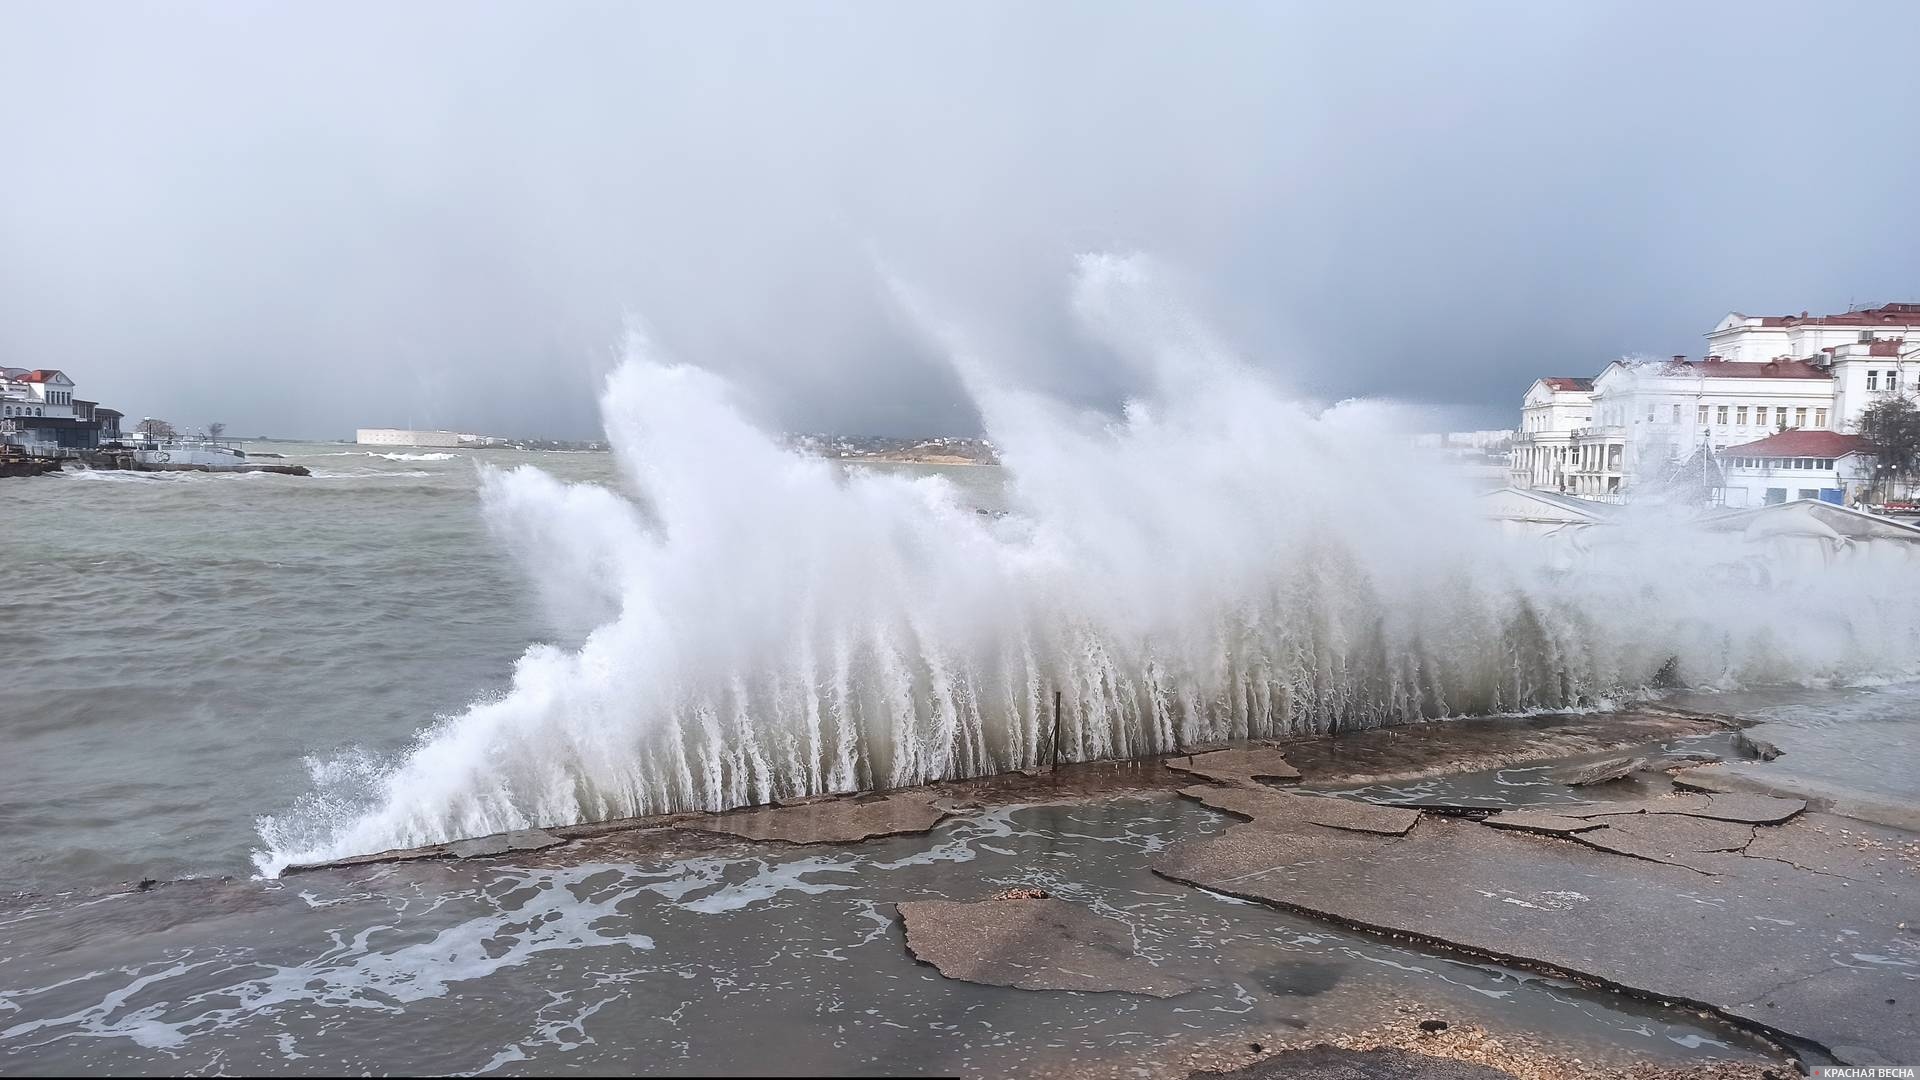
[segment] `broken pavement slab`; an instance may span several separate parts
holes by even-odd
[[[1636,772],[1650,769],[1649,759],[1641,756],[1611,757],[1598,761],[1556,769],[1548,773],[1548,778],[1555,782],[1574,787],[1592,786],[1623,779]]]
[[[1841,844],[1826,834],[1839,819],[1804,814],[1758,833],[1791,836],[1874,878],[1874,886],[1767,858],[1724,852],[1686,856],[1714,862],[1720,873],[1710,878],[1689,867],[1619,855],[1590,845],[1599,829],[1563,838],[1528,835],[1449,817],[1432,817],[1404,836],[1263,826],[1259,820],[1167,849],[1152,866],[1169,879],[1327,919],[1349,927],[1410,938],[1515,965],[1584,978],[1654,1000],[1692,1004],[1818,1044],[1845,1061],[1920,1061],[1920,999],[1908,974],[1920,960],[1920,939],[1906,929],[1920,882],[1914,867]],[[1897,962],[1837,961],[1835,950]],[[1726,843],[1700,834],[1693,847]]]
[[[1662,815],[1679,815],[1745,824],[1770,825],[1783,823],[1806,809],[1805,800],[1746,794],[1713,794],[1683,793],[1650,799],[1607,802],[1554,804],[1549,811],[1563,817],[1588,819],[1639,814]]]
[[[1551,835],[1563,835],[1606,828],[1604,821],[1563,816],[1542,810],[1518,810],[1502,812],[1483,819],[1481,824],[1497,828]]]
[[[1772,761],[1780,757],[1783,753],[1779,747],[1770,741],[1756,737],[1745,731],[1735,733],[1734,739],[1737,747],[1744,752],[1752,755],[1762,761]]]
[[[1330,796],[1300,795],[1274,790],[1199,785],[1181,789],[1180,794],[1212,808],[1244,817],[1263,826],[1310,824],[1335,829],[1391,835],[1405,835],[1422,817],[1419,811]]]
[[[1708,806],[1703,810],[1681,811],[1650,810],[1649,813],[1685,813],[1691,816],[1752,825],[1779,825],[1805,811],[1807,807],[1805,800],[1751,794],[1729,793],[1707,795]]]
[[[1720,794],[1762,794],[1774,797],[1803,800],[1809,804],[1842,816],[1912,832],[1920,832],[1920,804],[1910,800],[1897,800],[1774,771],[1748,763],[1722,763],[1681,770],[1673,775],[1673,785],[1684,790]]]
[[[1015,898],[974,901],[908,901],[896,905],[905,924],[907,948],[914,957],[935,967],[948,978],[1016,989],[1129,993],[1165,998],[1187,993],[1207,985],[1205,981],[1159,965],[1137,951],[1133,929],[1121,921],[1096,915],[1082,906],[1051,898]]]
[[[1572,833],[1570,838],[1608,852],[1685,867],[1708,875],[1732,871],[1739,863],[1704,856],[1741,851],[1754,839],[1755,826],[1676,814],[1640,814],[1599,819],[1605,823],[1599,828]]]
[[[1635,708],[1623,712],[1600,714],[1563,714],[1420,723],[1344,732],[1335,737],[1307,736],[1279,740],[1277,744],[1308,784],[1374,783],[1486,770],[1534,763],[1557,764],[1595,754],[1642,753],[1680,737],[1724,732],[1724,724],[1701,716]]]
[[[1266,781],[1292,783],[1300,781],[1301,773],[1291,765],[1279,750],[1264,745],[1216,750],[1204,753],[1168,758],[1165,762],[1166,767],[1173,771],[1224,784],[1260,786]]]
[[[755,841],[779,841],[796,844],[853,843],[880,837],[925,833],[952,813],[937,804],[933,796],[919,791],[871,797],[823,799],[794,805],[727,812],[684,821],[687,828],[724,833]]]

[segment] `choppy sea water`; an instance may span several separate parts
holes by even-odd
[[[556,640],[533,595],[481,522],[476,465],[534,464],[562,480],[617,484],[612,458],[605,454],[362,448],[337,444],[253,443],[248,447],[312,469],[312,477],[86,472],[0,481],[0,548],[16,571],[0,604],[0,643],[6,674],[0,700],[1,891],[48,891],[120,881],[250,873],[258,816],[283,811],[312,786],[306,758],[330,759],[357,746],[377,756],[400,752],[433,720],[506,687],[514,662],[532,642]],[[997,469],[958,467],[871,466],[945,474],[991,508],[998,494]]]
[[[7,482],[0,540],[32,573],[3,609],[11,680],[0,702],[0,812],[8,890],[38,894],[0,903],[0,1059],[5,1071],[625,1071],[641,1061],[665,1071],[918,1071],[980,1075],[1115,1059],[1118,1067],[1169,1059],[1194,1041],[1256,1030],[1313,1030],[1403,997],[1487,1023],[1552,1031],[1599,1054],[1681,1058],[1742,1052],[1743,1039],[1713,1023],[1508,971],[1394,946],[1158,880],[1144,866],[1166,844],[1224,827],[1217,814],[1166,800],[1004,810],[943,825],[933,836],[806,852],[738,847],[688,858],[538,870],[475,864],[409,865],[260,882],[246,880],[257,817],[281,811],[312,786],[309,764],[357,747],[376,758],[406,749],[423,727],[503,688],[528,643],[562,638],[481,522],[476,465],[533,463],[563,480],[620,483],[606,455],[364,450],[341,446],[268,444],[314,477],[80,474]],[[1205,960],[1220,976],[1214,989],[1163,1003],[1106,995],[1030,994],[950,982],[907,956],[890,905],[904,899],[978,896],[999,887],[1036,884],[1131,925],[1149,956]],[[1000,505],[998,471],[951,467],[942,471],[984,510]],[[70,892],[115,881],[226,876],[97,898]]]

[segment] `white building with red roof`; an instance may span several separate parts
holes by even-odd
[[[1561,492],[1568,491],[1567,467],[1570,461],[1573,432],[1591,425],[1592,416],[1593,380],[1579,377],[1546,377],[1535,381],[1523,400],[1523,415],[1520,429],[1514,436],[1510,469],[1512,486],[1529,489]]]
[[[1836,315],[1812,316],[1804,311],[1798,315],[1770,316],[1750,316],[1737,312],[1730,313],[1707,334],[1708,353],[1732,361],[1764,361],[1782,357],[1812,361],[1841,346],[1886,338],[1920,339],[1920,303],[1891,303]]]
[[[1862,412],[1877,399],[1920,393],[1920,303],[1892,303],[1836,315],[1726,316],[1707,335],[1710,353],[1702,360],[1616,361],[1590,381],[1562,378],[1536,380],[1523,401],[1523,431],[1516,441],[1511,474],[1513,485],[1607,501],[1623,501],[1636,484],[1673,475],[1677,466],[1704,451],[1715,456],[1786,431],[1853,433]],[[1570,409],[1549,420],[1551,398],[1581,393],[1591,419],[1560,435],[1557,425]],[[1742,487],[1760,492],[1837,489],[1833,482],[1799,486],[1807,477],[1780,477],[1781,482]]]
[[[1724,504],[1731,508],[1756,507],[1813,498],[1841,506],[1863,502],[1872,483],[1873,454],[1862,436],[1823,430],[1785,431],[1756,441],[1728,448],[1719,458],[1724,484]]]
[[[1583,497],[1618,501],[1637,483],[1665,476],[1703,450],[1715,454],[1778,431],[1828,427],[1833,415],[1834,381],[1832,374],[1816,365],[1797,361],[1739,362],[1710,357],[1696,362],[1677,356],[1665,361],[1614,361],[1594,380],[1593,423],[1573,435],[1569,492]]]
[[[1709,353],[1734,361],[1789,359],[1804,361],[1829,371],[1836,379],[1832,429],[1845,432],[1855,430],[1860,413],[1880,395],[1913,392],[1920,374],[1920,303],[1888,303],[1835,315],[1749,316],[1731,312],[1708,335]]]
[[[103,437],[118,439],[120,412],[97,408],[97,403],[76,398],[74,381],[59,369],[0,368],[0,441],[49,453],[93,448]]]

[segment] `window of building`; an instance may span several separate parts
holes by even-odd
[[[1798,489],[1798,498],[1803,500],[1814,499],[1818,499],[1819,493],[1817,489]]]
[[[1736,423],[1741,426],[1747,426],[1749,418],[1749,407],[1745,406],[1741,406],[1736,408]]]
[[[1787,407],[1776,407],[1775,412],[1776,426],[1782,429],[1787,427]]]
[[[1729,424],[1729,406],[1721,405],[1716,408],[1716,423],[1723,426]]]
[[[1675,402],[1671,407],[1671,423],[1678,426],[1681,422],[1681,405]]]
[[[1866,390],[1873,391],[1879,389],[1879,370],[1868,370],[1866,374]]]
[[[1646,419],[1648,423],[1653,423],[1655,419],[1655,405],[1650,403],[1647,407],[1647,415]]]
[[[1708,421],[1708,407],[1705,405],[1699,405],[1697,412],[1697,424],[1704,426]]]
[[[1782,488],[1767,488],[1765,494],[1765,505],[1777,505],[1786,502],[1786,489]]]
[[[1834,468],[1834,463],[1832,459],[1817,459],[1816,466],[1822,470],[1830,470]]]
[[[1806,407],[1798,407],[1795,411],[1795,417],[1794,428],[1802,428],[1806,426],[1808,410]]]
[[[1819,428],[1825,428],[1827,425],[1827,409],[1818,407],[1815,411],[1815,426]]]

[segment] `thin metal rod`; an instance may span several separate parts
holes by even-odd
[[[1052,743],[1053,768],[1057,770],[1060,763],[1061,720],[1062,710],[1062,692],[1056,688],[1054,704],[1054,719]]]

